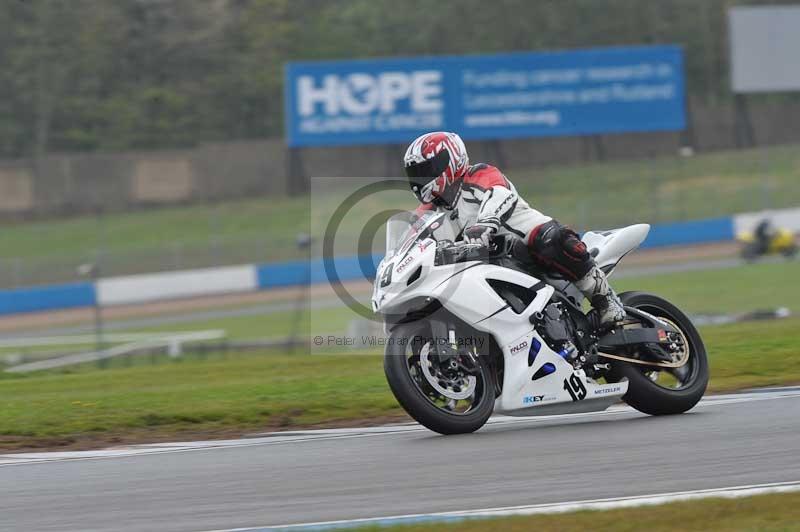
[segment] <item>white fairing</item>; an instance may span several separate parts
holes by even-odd
[[[516,313],[487,282],[492,279],[504,281],[527,287],[535,286],[540,279],[515,270],[477,261],[438,266],[434,265],[437,245],[433,238],[414,239],[413,235],[389,252],[379,266],[373,293],[374,311],[385,315],[402,314],[426,301],[437,300],[450,312],[477,330],[491,334],[503,352],[505,362],[502,393],[496,400],[495,410],[510,415],[538,415],[603,410],[627,392],[628,381],[610,384],[599,384],[588,378],[547,345],[528,320],[531,315],[545,309],[556,289],[549,285],[540,288],[531,303],[520,313]],[[645,238],[650,226],[642,224],[604,233],[588,233],[583,237],[589,248],[597,247],[598,265],[615,264]],[[446,224],[445,216],[432,223]]]
[[[646,238],[650,229],[649,224],[638,224],[606,231],[589,231],[584,234],[582,239],[591,253],[594,248],[598,250],[595,261],[599,267],[614,266],[628,253],[637,248]]]

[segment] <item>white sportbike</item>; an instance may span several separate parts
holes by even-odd
[[[401,215],[387,222],[387,253],[378,268],[372,301],[374,311],[383,316],[388,336],[384,361],[385,373],[392,392],[406,411],[421,424],[441,434],[469,433],[480,428],[494,412],[515,416],[529,416],[601,411],[621,399],[639,411],[654,415],[677,414],[691,409],[703,396],[709,379],[706,352],[698,332],[683,312],[661,297],[641,292],[620,293],[628,315],[624,322],[610,330],[598,327],[595,311],[583,312],[584,297],[569,281],[539,272],[530,261],[525,243],[516,237],[497,238],[491,249],[455,241],[448,213],[429,212],[411,223]],[[650,226],[641,224],[604,232],[587,232],[582,238],[599,266],[609,275],[620,260],[646,238]]]

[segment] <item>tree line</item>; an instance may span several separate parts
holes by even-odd
[[[40,157],[49,151],[98,151],[184,147],[201,142],[274,136],[282,134],[282,71],[285,61],[406,55],[480,53],[648,43],[679,43],[685,47],[688,89],[693,97],[712,101],[729,98],[726,9],[743,1],[727,0],[221,0],[8,0],[0,3],[0,157]]]

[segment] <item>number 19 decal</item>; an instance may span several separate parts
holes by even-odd
[[[587,391],[582,381],[577,375],[573,374],[570,378],[563,381],[563,387],[570,395],[573,401],[579,401],[585,399]]]

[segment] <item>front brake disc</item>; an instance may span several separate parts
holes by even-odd
[[[426,344],[420,351],[420,366],[427,382],[432,387],[440,394],[447,398],[457,400],[463,400],[472,396],[475,391],[477,381],[476,377],[472,375],[455,379],[442,375],[440,371],[433,367],[433,362],[429,359],[430,349],[430,344]],[[459,392],[453,389],[457,384],[460,389]],[[433,368],[438,376],[431,371]],[[443,382],[447,386],[442,386]]]

